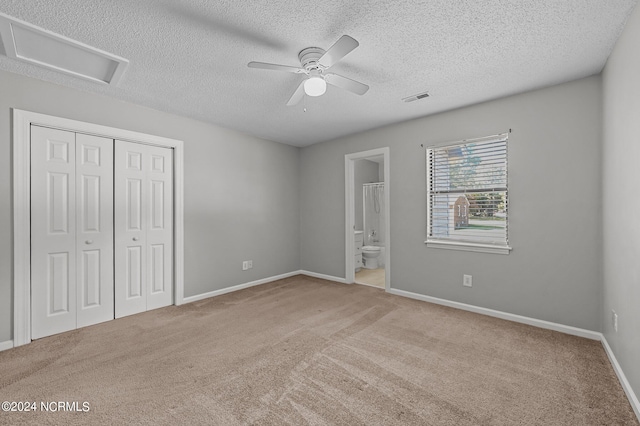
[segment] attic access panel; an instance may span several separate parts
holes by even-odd
[[[128,65],[128,60],[54,33],[4,14],[0,13],[0,35],[6,56],[18,60],[99,83],[117,85]]]

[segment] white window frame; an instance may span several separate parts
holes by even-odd
[[[427,147],[425,152],[426,168],[426,237],[425,244],[430,248],[456,250],[508,255],[513,248],[509,245],[508,232],[509,216],[507,207],[506,226],[506,233],[505,244],[487,244],[470,242],[453,240],[448,240],[444,238],[430,238],[431,232],[431,205],[430,200],[431,174],[429,158],[429,151],[432,150],[465,145],[474,143],[504,140],[508,143],[509,133],[503,133],[501,134],[478,138],[445,143]],[[509,204],[508,189],[507,190],[507,206]],[[507,180],[508,178],[508,158],[507,161]]]

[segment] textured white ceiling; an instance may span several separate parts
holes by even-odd
[[[49,30],[129,59],[131,64],[118,88],[100,85],[11,60],[0,54],[0,69],[120,99],[227,127],[263,138],[298,146],[304,146],[385,125],[587,76],[600,72],[637,0],[407,0],[340,1],[336,0],[219,0],[0,0],[0,11]],[[326,49],[345,33],[360,41],[360,46],[331,70],[372,86],[363,97],[330,86],[323,97],[306,99],[306,114],[301,103],[293,108],[285,105],[302,77],[298,75],[247,68],[249,60],[298,66],[297,53],[305,47],[316,46]],[[401,102],[401,98],[428,90],[432,97],[409,103]]]

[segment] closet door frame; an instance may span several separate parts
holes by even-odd
[[[13,347],[31,343],[31,275],[30,212],[31,208],[30,191],[31,180],[30,153],[31,125],[35,125],[74,132],[169,148],[173,148],[174,186],[174,235],[173,244],[174,262],[173,275],[174,289],[173,305],[183,305],[184,297],[184,156],[183,141],[90,123],[12,108],[13,198],[13,289],[14,293],[13,314],[14,325],[13,329]]]

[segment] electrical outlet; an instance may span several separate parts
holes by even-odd
[[[250,270],[253,266],[253,264],[252,260],[249,260],[248,263],[248,267]]]
[[[613,311],[612,309],[612,323],[614,331],[617,332],[618,330],[618,316],[614,309]]]
[[[470,275],[463,275],[463,286],[468,287],[472,287],[472,276]]]
[[[247,261],[243,261],[242,264],[242,270],[244,271],[249,269],[249,262]]]

